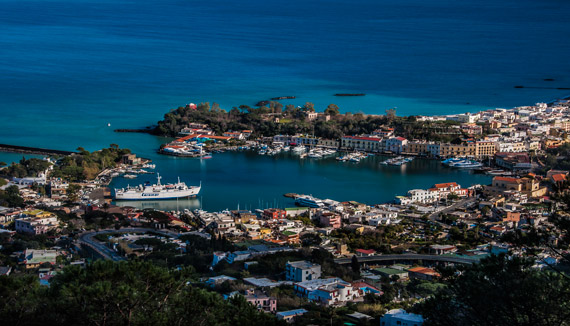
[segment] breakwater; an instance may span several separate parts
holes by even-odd
[[[16,145],[0,144],[0,151],[2,152],[21,153],[26,154],[49,155],[71,155],[77,152],[58,150],[33,147],[20,146]]]

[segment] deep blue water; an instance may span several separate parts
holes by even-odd
[[[515,85],[546,87],[570,87],[570,41],[570,2],[563,0],[471,0],[457,1],[445,0],[277,1],[173,1],[0,0],[0,143],[72,150],[81,146],[93,151],[114,142],[148,156],[163,140],[145,135],[112,133],[114,128],[142,127],[156,122],[169,109],[191,102],[217,102],[225,109],[277,96],[294,95],[297,99],[286,102],[299,105],[311,100],[321,110],[331,103],[339,104],[341,111],[379,113],[396,106],[398,114],[447,114],[490,108],[532,104],[568,95],[564,91],[548,89],[513,89]],[[364,92],[366,97],[337,98],[332,95],[341,92]],[[18,160],[20,156],[4,156],[6,160]],[[212,188],[222,188],[226,185],[221,181]]]

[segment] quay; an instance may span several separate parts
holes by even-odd
[[[41,148],[21,146],[16,145],[0,144],[0,151],[4,152],[19,153],[27,154],[48,155],[63,155],[67,156],[69,155],[76,154],[76,152],[59,150]]]

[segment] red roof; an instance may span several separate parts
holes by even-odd
[[[562,182],[566,181],[566,175],[562,174],[556,174],[551,176],[552,180],[556,182]]]
[[[358,140],[376,141],[379,142],[382,140],[379,138],[370,137],[352,136],[344,136],[343,138]]]
[[[515,183],[520,183],[520,179],[508,177],[495,176],[493,180],[500,181]]]
[[[456,182],[451,182],[447,183],[435,184],[434,187],[439,189],[440,188],[454,187],[458,186]]]
[[[402,137],[397,137],[395,138],[401,141],[408,140],[406,138]]]
[[[369,250],[363,249],[358,249],[355,251],[360,253],[367,254],[372,254],[376,253],[376,251],[372,249],[367,249]]]

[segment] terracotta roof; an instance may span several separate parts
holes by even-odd
[[[551,177],[554,182],[562,182],[566,181],[566,175],[562,174],[554,174],[556,175],[552,175]]]
[[[508,177],[506,177],[497,176],[493,178],[493,180],[500,181],[515,183],[520,183],[520,179]]]
[[[344,136],[343,138],[347,139],[360,140],[375,141],[379,142],[382,140],[379,138],[370,137],[352,136]]]
[[[436,184],[433,186],[436,188],[445,188],[453,186],[458,186],[456,182],[448,182],[450,183],[446,183]]]

